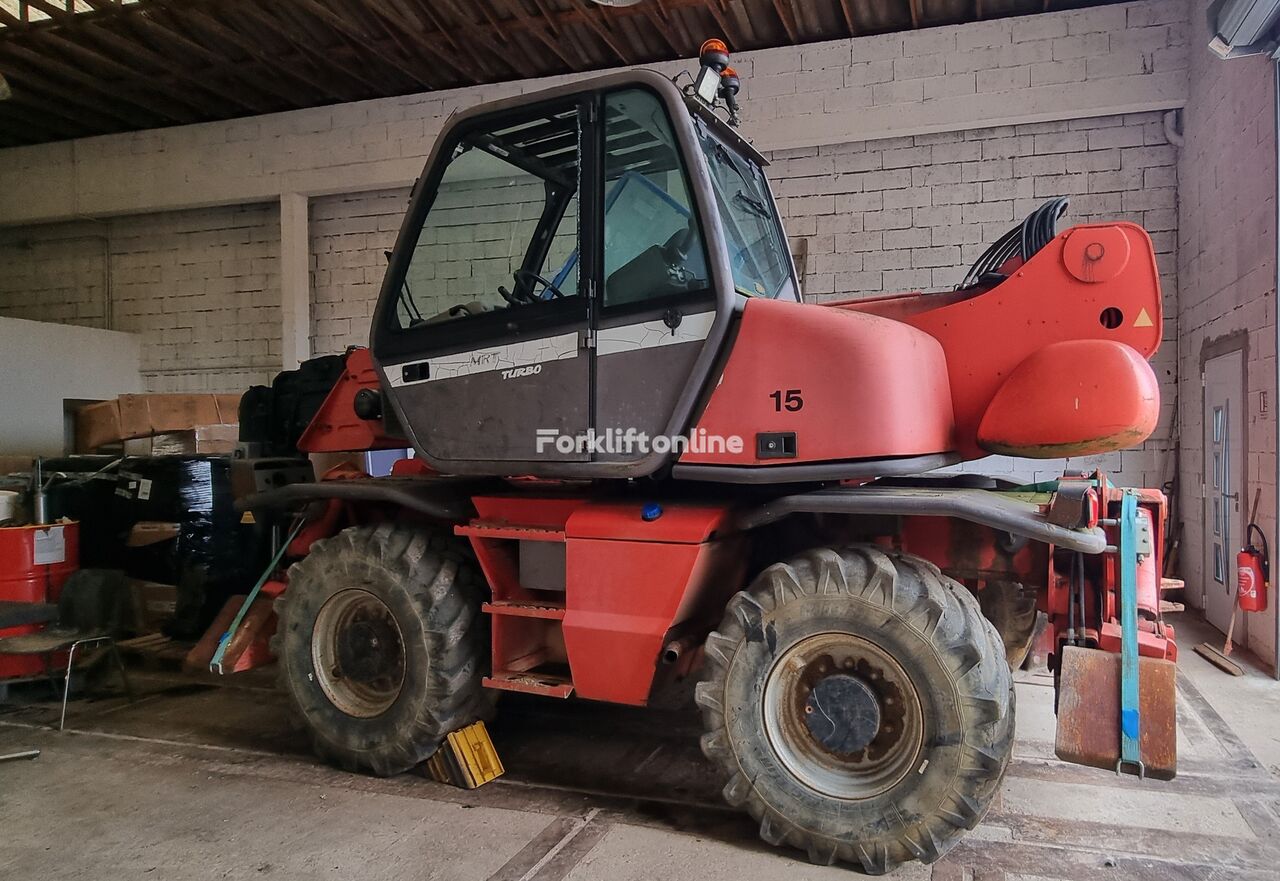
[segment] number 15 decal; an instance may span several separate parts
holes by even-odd
[[[789,389],[785,390],[776,390],[768,396],[773,399],[775,411],[780,412],[784,410],[791,412],[795,412],[803,409],[804,403],[800,389]]]

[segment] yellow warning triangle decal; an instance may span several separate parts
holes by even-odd
[[[1149,327],[1153,326],[1153,323],[1145,307],[1140,309],[1140,311],[1133,325],[1134,328]]]

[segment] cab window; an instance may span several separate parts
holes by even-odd
[[[775,205],[762,171],[756,163],[738,153],[704,126],[695,125],[709,169],[721,221],[725,234],[729,260],[735,288],[740,294],[755,297],[798,299],[791,275],[790,256],[776,213]]]
[[[655,95],[643,90],[634,89],[607,94],[603,100],[604,137],[604,308],[634,305],[653,305],[710,287],[705,250],[678,144],[662,103]]]
[[[396,304],[395,320],[400,329],[458,320],[501,310],[537,308],[540,303],[578,296],[578,278],[574,259],[579,239],[578,215],[580,128],[576,107],[512,123],[510,119],[465,133],[454,145],[416,241]]]

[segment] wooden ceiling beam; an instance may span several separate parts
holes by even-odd
[[[312,45],[306,38],[298,38],[289,24],[279,20],[263,9],[255,1],[241,6],[241,11],[279,39],[292,47],[296,56],[309,58],[317,64],[313,70],[325,70],[322,75],[310,77],[322,92],[329,95],[331,100],[336,99],[347,101],[359,100],[369,97],[369,91],[375,93],[386,91],[385,84],[370,78],[354,67],[344,62],[336,52]],[[288,69],[299,72],[305,64],[290,64]],[[332,76],[327,72],[331,68],[341,71],[342,76]],[[354,83],[363,84],[365,91],[355,88]]]
[[[421,65],[416,63],[417,59],[415,55],[416,48],[402,28],[392,25],[390,21],[378,13],[376,6],[369,9],[369,0],[357,0],[365,5],[353,7],[361,9],[367,22],[381,33],[383,38],[393,46],[396,53],[409,67],[413,72],[412,78],[418,88],[430,91],[436,88],[438,81],[427,76],[421,69]],[[383,7],[388,8],[384,0]]]
[[[129,18],[129,25],[136,31],[146,31],[156,36],[159,40],[173,44],[180,51],[201,59],[208,66],[207,70],[226,77],[228,81],[238,82],[242,88],[256,94],[255,103],[263,103],[265,113],[274,108],[269,104],[272,100],[290,103],[300,103],[305,100],[300,93],[282,86],[276,77],[255,76],[241,64],[233,62],[177,30],[165,25],[154,16],[134,16]]]
[[[575,63],[561,49],[557,41],[548,36],[544,29],[552,27],[555,23],[549,20],[543,21],[530,16],[523,6],[521,0],[501,0],[503,6],[521,25],[526,32],[531,34],[556,55],[570,71],[578,71],[589,65],[589,61],[585,66],[580,62]]]
[[[52,19],[58,21],[68,21],[74,18],[75,14],[64,7],[61,8],[43,0],[25,0],[26,5],[42,11]]]
[[[433,6],[434,0],[418,0],[412,4],[423,16],[428,21],[435,26],[437,35],[453,46],[457,56],[453,57],[432,44],[425,29],[415,29],[414,33],[420,46],[448,65],[473,84],[481,84],[485,78],[484,74],[476,71],[465,59],[473,53],[469,50],[464,50],[453,37],[445,23]]]
[[[23,82],[12,94],[8,100],[14,104],[19,104],[45,115],[53,116],[80,126],[83,133],[101,133],[128,128],[131,124],[117,116],[93,111],[82,105],[74,105],[56,93],[41,92],[33,87],[29,82]]]
[[[315,91],[306,104],[311,105],[332,100],[332,84],[324,82],[301,69],[306,65],[294,64],[267,50],[260,44],[245,38],[239,33],[202,11],[193,8],[182,11],[181,15],[193,23],[198,29],[231,45],[262,66],[263,72],[274,71],[279,75]]]
[[[680,45],[674,47],[680,55],[696,53],[701,43],[692,36],[681,16],[677,14],[677,10],[670,8],[668,0],[653,0],[653,4],[663,21],[675,27],[679,34]],[[646,3],[645,7],[651,15],[653,11]]]
[[[480,9],[482,15],[490,22],[495,21],[488,6],[479,0],[471,0],[464,9],[459,0],[442,0],[455,17],[466,24],[462,28],[467,46],[478,58],[482,54],[487,55],[503,68],[519,78],[524,78],[529,75],[514,61],[510,50],[514,48],[506,40],[505,32],[496,29],[496,39],[492,35],[485,37],[478,36],[477,27],[483,24],[474,20],[468,10]],[[532,62],[526,51],[524,56],[526,61]],[[501,49],[502,44],[508,47],[506,52]]]
[[[653,27],[654,31],[673,53],[672,58],[678,57],[682,54],[682,50],[667,32],[672,26],[669,20],[664,20],[665,11],[655,4],[645,4],[648,18]]]
[[[794,44],[798,42],[798,32],[794,9],[790,4],[789,0],[773,0],[773,7],[791,43]]]
[[[920,0],[908,0],[910,15],[911,25],[913,29],[919,29],[921,18]]]
[[[200,118],[206,113],[199,101],[192,101],[188,89],[170,82],[166,78],[149,74],[75,41],[61,33],[47,28],[32,32],[32,39],[58,49],[62,59],[72,62],[73,66],[63,65],[65,69],[72,71],[79,77],[92,76],[86,69],[101,71],[119,78],[114,87],[135,92],[158,92],[168,96],[155,105],[174,121],[185,122]],[[18,48],[13,41],[6,41],[4,45],[10,50]],[[52,63],[61,63],[58,59],[50,58]],[[174,75],[171,70],[166,72],[171,79]]]
[[[125,101],[167,122],[185,124],[195,120],[195,116],[187,107],[179,108],[153,94],[139,94],[141,90],[131,82],[112,82],[68,64],[10,41],[0,41],[0,57],[15,58],[58,78],[77,83],[108,98]]]
[[[310,12],[336,31],[367,47],[382,63],[393,68],[414,82],[421,84],[419,77],[401,61],[387,52],[375,39],[351,26],[347,20],[317,0],[293,0],[303,9]]]
[[[31,142],[68,139],[83,136],[92,132],[81,123],[77,124],[67,122],[43,112],[33,112],[13,102],[7,102],[0,106],[0,126],[5,119],[19,122],[22,128],[18,135],[36,134],[34,138],[30,138]]]
[[[208,71],[191,71],[187,64],[152,50],[140,40],[123,37],[98,24],[86,23],[81,29],[82,33],[118,51],[135,54],[140,59],[164,70],[176,79],[182,80],[193,87],[228,103],[239,110],[257,113],[267,112],[272,106],[254,97],[251,92],[226,88],[207,75]]]
[[[362,96],[358,90],[354,93],[361,97],[400,94],[413,86],[404,84],[409,82],[381,63],[370,63],[366,42],[368,38],[359,39],[318,19],[307,10],[287,4],[276,4],[268,10],[254,3],[253,10],[262,21],[270,20],[271,26],[278,37],[293,46],[296,52],[308,56],[312,61],[314,69],[336,68],[351,82],[363,84],[368,91]]]
[[[852,37],[857,35],[858,31],[852,9],[850,0],[840,0],[840,4],[843,17],[849,36]],[[981,0],[977,0],[980,4]]]
[[[730,23],[725,11],[716,0],[704,0],[703,6],[714,18],[722,33],[723,38],[728,41],[732,50],[742,49],[746,43],[740,31]]]
[[[621,44],[617,41],[611,25],[606,18],[602,19],[604,11],[602,7],[594,5],[595,14],[590,14],[593,10],[587,10],[584,5],[584,0],[571,0],[572,4],[586,13],[585,21],[588,27],[604,42],[623,64],[632,65],[636,63],[636,58],[630,51],[623,49]]]
[[[117,102],[108,103],[96,98],[87,90],[69,90],[60,82],[51,82],[42,71],[5,59],[2,63],[12,80],[17,94],[33,93],[33,100],[41,100],[48,106],[66,105],[71,108],[78,108],[77,113],[88,111],[116,121],[117,125],[138,128],[154,127],[166,122],[157,115],[142,116],[123,107]]]
[[[471,33],[473,41],[488,46],[493,46],[496,54],[495,43],[507,47],[507,53],[504,57],[505,61],[520,78],[529,78],[535,75],[538,69],[528,41],[512,39],[506,29],[506,25],[510,20],[501,20],[495,15],[491,5],[491,0],[473,0],[476,7],[480,9],[488,25],[487,33],[480,33],[485,27],[484,23],[478,23]],[[524,60],[524,66],[520,66],[510,57],[517,49]]]

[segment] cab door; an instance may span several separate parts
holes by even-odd
[[[704,232],[695,203],[686,153],[682,150],[668,109],[656,93],[644,88],[625,88],[602,94],[602,242],[599,304],[594,316],[596,336],[595,431],[605,441],[595,455],[599,462],[636,463],[653,450],[652,440],[669,430],[678,401],[688,388],[716,318],[717,300],[711,275]]]
[[[591,424],[591,359],[588,299],[579,283],[591,270],[574,256],[583,252],[581,204],[584,131],[589,106],[580,96],[458,122],[443,137],[415,194],[392,256],[375,315],[371,345],[395,414],[417,449],[435,467],[456,473],[494,473],[493,463],[512,463],[511,474],[525,471],[516,463],[586,461],[591,452],[581,444],[558,440],[584,437]]]

